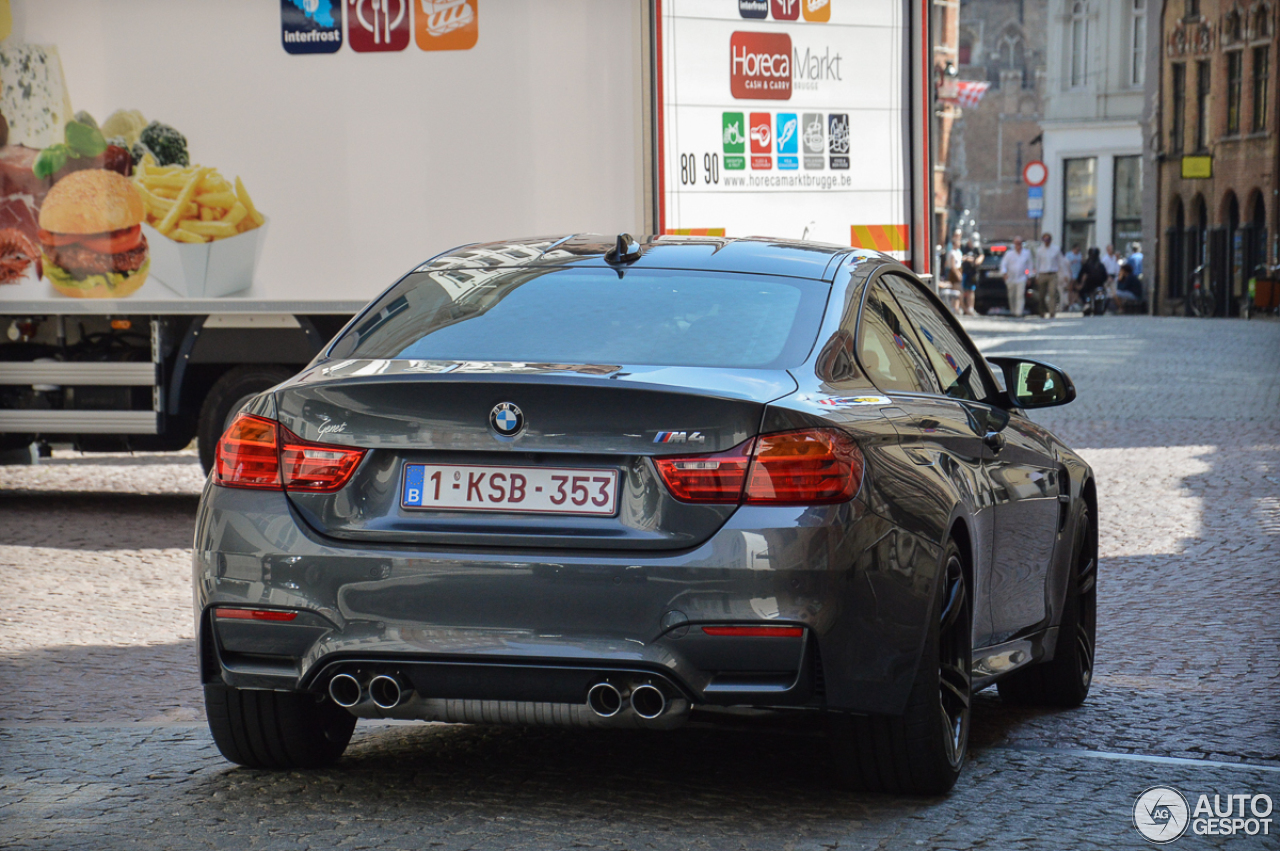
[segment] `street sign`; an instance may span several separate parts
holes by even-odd
[[[1028,199],[1034,198],[1043,199],[1043,186],[1028,186]]]
[[[1043,217],[1044,197],[1043,186],[1028,186],[1027,193],[1027,201],[1028,217],[1032,219],[1039,219]]]
[[[1042,161],[1034,160],[1027,163],[1023,171],[1023,178],[1025,183],[1030,187],[1041,187],[1046,182],[1048,175],[1048,170],[1046,165]]]

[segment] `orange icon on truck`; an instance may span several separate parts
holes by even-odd
[[[478,39],[478,0],[415,0],[417,7],[415,11],[415,39],[419,48],[426,51],[441,50],[466,50],[474,47]]]

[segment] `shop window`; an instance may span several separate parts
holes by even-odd
[[[1064,205],[1064,233],[1060,244],[1065,245],[1079,244],[1087,248],[1096,246],[1096,198],[1097,192],[1096,157],[1069,159],[1064,161],[1065,200]]]
[[[1142,235],[1142,175],[1141,156],[1119,156],[1114,158],[1114,184],[1112,217],[1113,245],[1126,254],[1129,243],[1140,242]]]

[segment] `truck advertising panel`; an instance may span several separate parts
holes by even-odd
[[[355,310],[408,269],[439,252],[468,242],[577,231],[644,231],[643,5],[580,0],[170,0],[1,0],[0,22],[0,309],[79,312],[271,309]]]
[[[661,227],[666,233],[776,236],[874,248],[910,262],[913,181],[911,139],[910,6],[901,0],[660,0],[658,7]]]

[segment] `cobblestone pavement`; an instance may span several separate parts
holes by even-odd
[[[39,466],[0,468],[0,848],[531,848],[535,849],[1122,848],[1146,847],[1130,823],[1133,800],[1146,787],[1167,783],[1188,796],[1267,793],[1280,802],[1280,369],[1280,323],[1072,316],[1055,320],[967,319],[970,331],[989,354],[1038,354],[1069,370],[1080,392],[1076,403],[1038,416],[1091,461],[1099,478],[1101,550],[1097,678],[1086,706],[1068,712],[1008,708],[986,693],[977,700],[971,761],[955,791],[944,799],[909,800],[835,792],[825,781],[823,739],[799,725],[697,723],[667,734],[429,725],[361,725],[344,761],[332,771],[272,774],[233,768],[218,755],[203,724],[192,651],[188,550],[201,478],[193,455],[85,456],[62,451]],[[1188,836],[1177,847],[1280,848],[1278,838]]]

